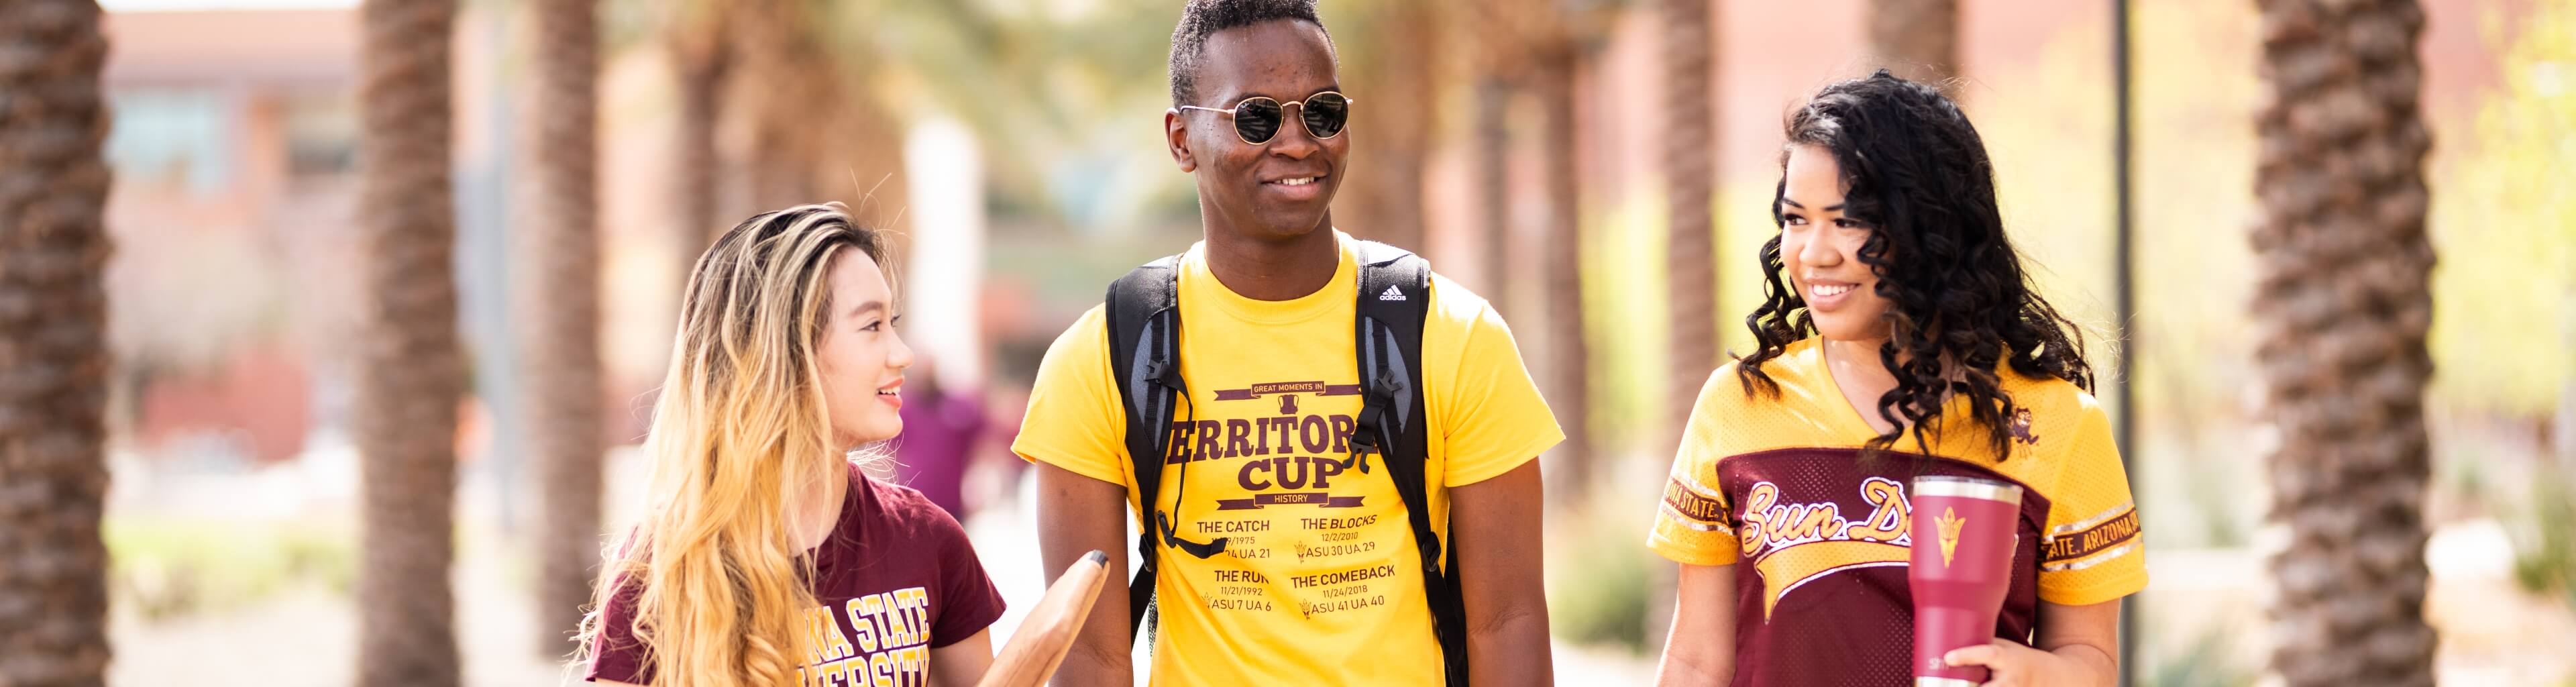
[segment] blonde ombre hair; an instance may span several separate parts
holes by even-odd
[[[845,206],[835,203],[804,205],[752,217],[729,230],[697,260],[687,284],[671,361],[644,445],[651,467],[646,515],[609,553],[578,638],[583,653],[596,652],[605,608],[622,591],[633,618],[628,629],[655,668],[653,685],[764,687],[795,684],[812,644],[804,612],[818,604],[809,586],[814,565],[795,533],[790,513],[837,512],[837,504],[816,504],[831,480],[848,480],[844,447],[834,444],[816,352],[831,313],[829,267],[854,252],[885,266],[880,234],[852,221]]]

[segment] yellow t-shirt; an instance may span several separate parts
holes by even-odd
[[[1201,542],[1230,537],[1226,551],[1204,560],[1173,547],[1157,545],[1159,626],[1151,672],[1154,684],[1203,685],[1332,684],[1438,684],[1444,679],[1407,513],[1386,469],[1372,456],[1368,473],[1342,467],[1360,406],[1354,340],[1358,271],[1353,240],[1337,232],[1342,259],[1330,284],[1316,292],[1290,301],[1257,301],[1233,293],[1213,278],[1198,244],[1185,255],[1179,277],[1181,371],[1191,397],[1174,419],[1179,435],[1160,475],[1156,508],[1169,514],[1181,538]],[[1438,476],[1427,493],[1435,531],[1447,532],[1447,490],[1507,473],[1563,438],[1524,367],[1510,332],[1493,308],[1474,293],[1435,275],[1421,349],[1428,442],[1426,476]],[[1127,486],[1134,505],[1134,470],[1124,445],[1125,421],[1108,356],[1103,308],[1095,306],[1054,342],[1041,364],[1014,452],[1079,474]]]
[[[2024,487],[2014,579],[1997,624],[1997,636],[2029,641],[2038,602],[2088,606],[2143,590],[2147,578],[2137,516],[2107,417],[2093,397],[2065,380],[2029,378],[2003,367],[1997,374],[2018,408],[2010,425],[2009,455],[1997,461],[1983,426],[1968,418],[1964,399],[1954,398],[1928,457],[1906,452],[1917,450],[1910,432],[1875,462],[1858,460],[1861,446],[1877,434],[1844,396],[1825,365],[1817,338],[1794,343],[1762,367],[1779,385],[1780,395],[1747,394],[1732,363],[1714,372],[1697,399],[1648,539],[1649,548],[1679,563],[1710,566],[1750,563],[1738,568],[1737,682],[1755,684],[1891,684],[1905,682],[1910,673],[1911,597],[1907,581],[1911,476],[1956,475],[2001,480]]]

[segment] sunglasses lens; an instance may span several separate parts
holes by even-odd
[[[1323,93],[1307,99],[1301,107],[1301,117],[1308,131],[1317,138],[1330,138],[1340,133],[1346,124],[1351,101],[1336,93]]]
[[[1239,134],[1244,140],[1256,144],[1267,142],[1277,133],[1282,121],[1281,103],[1268,98],[1253,98],[1237,105],[1233,119]]]

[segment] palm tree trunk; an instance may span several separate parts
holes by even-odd
[[[1435,69],[1442,39],[1437,2],[1396,2],[1373,7],[1367,45],[1352,47],[1366,53],[1366,61],[1353,60],[1349,72],[1355,100],[1351,135],[1365,140],[1366,154],[1355,157],[1355,183],[1343,185],[1342,203],[1350,212],[1335,212],[1355,234],[1418,252],[1424,250],[1424,169],[1431,142],[1437,86]]]
[[[523,408],[529,448],[545,498],[537,542],[539,646],[543,655],[560,655],[570,650],[563,639],[574,629],[591,597],[593,575],[600,557],[600,524],[603,393],[598,327],[599,309],[596,165],[598,56],[595,0],[543,0],[535,4],[536,79],[531,105],[534,134],[530,149],[533,178],[529,225],[518,231],[517,268],[512,270],[518,319],[514,328],[522,338],[521,374],[531,394]]]
[[[677,252],[680,256],[682,280],[686,279],[697,258],[725,227],[718,226],[717,199],[719,157],[716,148],[716,131],[721,111],[719,106],[731,59],[720,26],[701,44],[673,50],[679,102],[677,151],[672,195],[679,225]]]
[[[838,159],[830,144],[837,132],[814,124],[824,120],[845,127],[844,86],[839,66],[813,26],[824,19],[807,5],[789,0],[759,0],[732,4],[728,20],[737,26],[743,68],[736,72],[733,93],[740,94],[751,131],[751,152],[745,161],[751,186],[749,196],[761,212],[829,199],[822,191],[824,160]]]
[[[371,304],[363,316],[354,413],[355,436],[362,457],[360,490],[364,538],[358,585],[360,615],[357,684],[450,687],[460,682],[449,572],[454,558],[453,509],[456,475],[454,445],[459,401],[465,390],[452,259],[454,227],[451,177],[451,42],[456,0],[368,0],[362,6],[359,222],[368,242],[362,278]]]
[[[1871,0],[1866,21],[1870,50],[1882,66],[1907,79],[1926,82],[1942,82],[1959,74],[1958,0]]]
[[[1546,218],[1543,224],[1552,253],[1545,261],[1547,322],[1552,333],[1550,374],[1556,381],[1548,396],[1566,436],[1563,482],[1569,495],[1579,500],[1587,493],[1597,456],[1589,428],[1589,356],[1585,325],[1582,277],[1586,253],[1582,234],[1578,178],[1576,100],[1577,47],[1570,41],[1554,41],[1539,49],[1530,72],[1531,90],[1544,116],[1539,144],[1540,164],[1545,180]]]
[[[751,108],[754,112],[753,158],[746,161],[752,185],[750,197],[756,201],[758,210],[762,212],[826,200],[817,181],[824,132],[812,128],[811,119],[817,112],[840,113],[830,108],[799,107],[783,101],[783,99],[757,103]],[[788,81],[782,77],[764,80],[782,86]],[[808,83],[809,88],[828,88]]]
[[[0,62],[0,92],[10,103],[0,109],[0,552],[0,643],[0,685],[46,687],[102,684],[111,653],[107,636],[107,554],[99,531],[109,477],[103,456],[109,366],[105,329],[107,299],[101,278],[111,248],[102,223],[110,173],[100,154],[108,119],[99,84],[106,50],[98,5],[83,0],[27,0],[0,12],[0,50],[14,57]]]
[[[2270,457],[2271,519],[2288,532],[2288,544],[2269,561],[2274,592],[2271,667],[2290,685],[2430,685],[2436,636],[2423,617],[2427,578],[2423,509],[2430,472],[2422,399],[2432,368],[2425,341],[2433,310],[2428,282],[2434,256],[2425,228],[2428,197],[2421,164],[2431,141],[2419,110],[2421,8],[2412,0],[2263,0],[2263,72],[2270,95],[2257,120],[2261,146],[2255,183],[2264,216],[2251,235],[2260,274],[2252,309],[2259,328],[2257,358],[2281,441]]]
[[[1511,218],[1509,176],[1511,138],[1506,117],[1511,98],[1511,87],[1500,75],[1486,75],[1476,87],[1473,120],[1476,157],[1475,204],[1481,212],[1478,236],[1482,240],[1484,281],[1479,290],[1498,312],[1508,316],[1516,313],[1511,304],[1509,272],[1510,268]]]
[[[1665,72],[1663,114],[1666,136],[1662,161],[1668,200],[1667,265],[1671,365],[1667,401],[1672,423],[1661,435],[1679,439],[1703,382],[1715,367],[1717,356],[1713,196],[1715,184],[1712,105],[1712,16],[1707,0],[1661,0],[1658,4]]]

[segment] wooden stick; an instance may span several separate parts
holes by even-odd
[[[1095,549],[1073,564],[1049,589],[999,651],[991,667],[980,682],[978,687],[1041,687],[1052,675],[1068,652],[1105,581],[1106,554]]]

